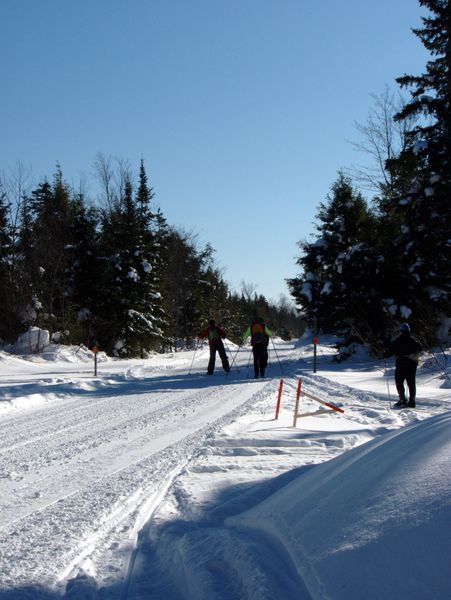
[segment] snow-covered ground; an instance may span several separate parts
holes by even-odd
[[[93,374],[93,356],[86,350],[52,347],[39,357],[25,359],[0,351],[0,599],[235,600],[339,600],[439,600],[451,597],[451,394],[443,355],[423,356],[418,373],[418,410],[391,410],[396,394],[393,381],[393,364],[376,363],[362,354],[341,363],[332,362],[333,346],[320,339],[317,374],[312,371],[312,347],[308,337],[295,343],[274,340],[266,380],[253,380],[247,347],[239,351],[228,341],[228,353],[237,359],[228,377],[218,366],[213,377],[205,377],[208,349],[158,356],[145,360],[115,361],[99,357],[97,378]],[[329,411],[300,417],[292,427],[298,378],[304,391],[344,409],[344,413]],[[313,413],[326,407],[301,395],[299,414]],[[280,379],[284,379],[278,420],[275,415]]]

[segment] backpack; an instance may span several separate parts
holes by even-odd
[[[264,324],[259,323],[255,323],[251,325],[251,342],[252,344],[257,343],[264,343],[265,341],[265,328]]]
[[[219,337],[219,333],[216,327],[211,327],[209,333],[209,340],[211,341],[218,340],[220,336]]]

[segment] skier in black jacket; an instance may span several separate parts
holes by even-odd
[[[399,397],[399,401],[393,407],[415,407],[416,389],[416,372],[418,364],[418,354],[421,349],[420,344],[411,336],[410,327],[407,323],[403,323],[400,328],[401,334],[391,343],[391,349],[396,358],[395,379],[396,386]],[[409,392],[409,400],[407,403],[405,391],[404,382],[406,382]]]

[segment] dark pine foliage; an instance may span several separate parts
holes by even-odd
[[[420,75],[405,75],[397,80],[402,87],[410,90],[411,98],[403,110],[395,118],[402,121],[416,115],[416,124],[408,133],[408,146],[392,167],[404,170],[406,164],[415,164],[413,182],[401,200],[404,204],[404,226],[398,242],[398,253],[403,256],[406,268],[402,286],[408,289],[414,319],[423,330],[425,336],[433,339],[438,326],[450,313],[451,271],[449,267],[451,260],[450,222],[451,186],[451,8],[449,0],[419,0],[421,5],[428,9],[429,14],[422,19],[423,27],[413,30],[431,55],[424,73]]]
[[[424,74],[417,76],[405,75],[397,80],[402,87],[411,90],[411,98],[394,118],[405,125],[405,141],[398,155],[389,157],[385,166],[389,177],[378,185],[380,192],[370,211],[364,204],[357,191],[340,175],[333,187],[328,203],[320,206],[318,214],[318,234],[314,242],[299,242],[302,254],[298,260],[301,275],[289,281],[292,294],[311,326],[318,330],[342,334],[348,341],[351,337],[362,340],[379,354],[390,333],[407,319],[426,346],[447,340],[450,317],[451,265],[450,209],[451,193],[451,8],[448,0],[420,0],[420,4],[429,10],[428,16],[423,18],[423,27],[414,31],[431,55]]]
[[[130,174],[124,170],[121,191],[109,189],[103,210],[89,206],[82,192],[76,193],[65,183],[59,166],[51,184],[45,180],[22,199],[17,211],[20,216],[20,225],[15,235],[9,219],[10,208],[6,192],[0,192],[0,282],[2,289],[0,304],[4,318],[1,325],[0,340],[4,343],[11,343],[32,325],[47,329],[53,341],[99,347],[114,356],[144,356],[150,351],[162,351],[192,345],[202,325],[212,317],[225,326],[229,335],[238,340],[251,313],[265,310],[265,317],[272,319],[272,326],[286,335],[301,328],[301,321],[293,309],[269,305],[263,297],[245,300],[236,311],[236,301],[214,260],[214,251],[210,244],[199,247],[194,236],[169,227],[160,210],[153,206],[154,195],[141,160],[138,183],[135,190]]]
[[[288,281],[292,295],[304,309],[309,326],[316,331],[343,333],[347,338],[354,331],[360,331],[366,325],[366,321],[372,321],[372,308],[374,304],[380,268],[380,262],[375,250],[374,237],[374,218],[371,214],[363,197],[352,186],[350,180],[340,173],[332,188],[327,202],[321,204],[317,215],[318,223],[317,227],[318,233],[314,241],[299,243],[303,255],[297,261],[302,270],[301,275]]]

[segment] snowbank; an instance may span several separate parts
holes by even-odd
[[[37,327],[30,327],[28,331],[21,335],[14,344],[9,345],[5,347],[5,350],[14,354],[32,354],[40,352],[49,344],[50,339],[49,332],[46,330],[41,329]]]
[[[279,542],[296,568],[312,598],[331,598],[335,600],[405,598],[411,600],[451,598],[451,578],[442,575],[449,572],[451,561],[451,413],[448,412],[368,443],[318,466],[299,477],[285,488],[253,509],[226,522],[228,526],[250,529],[258,529]]]

